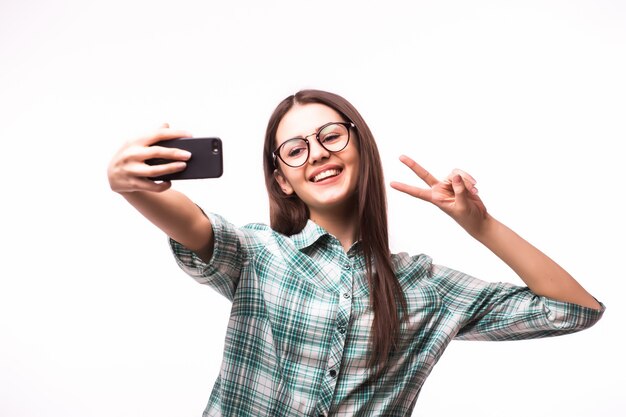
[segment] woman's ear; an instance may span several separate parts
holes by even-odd
[[[287,195],[291,195],[294,191],[290,184],[288,182],[278,170],[276,168],[273,173],[275,179],[284,193]]]

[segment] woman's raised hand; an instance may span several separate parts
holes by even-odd
[[[427,184],[429,188],[422,188],[398,182],[392,182],[391,187],[415,197],[433,204],[449,215],[469,233],[474,235],[479,233],[484,221],[487,217],[487,210],[481,199],[477,196],[476,181],[470,175],[463,171],[455,169],[442,181],[436,178],[420,165],[409,157],[402,155],[399,160],[407,166],[420,178]]]
[[[168,124],[163,124],[160,128],[138,138],[130,140],[118,150],[110,162],[107,173],[111,189],[116,192],[123,193],[142,191],[162,192],[171,187],[170,181],[156,182],[148,178],[181,171],[185,169],[186,165],[185,161],[192,155],[187,151],[171,148],[156,146],[151,146],[160,141],[184,137],[191,137],[191,133],[181,130],[170,129]],[[165,164],[150,166],[145,161],[152,158],[161,158],[176,161]]]

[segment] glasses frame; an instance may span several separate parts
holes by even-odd
[[[310,154],[310,144],[309,137],[314,136],[322,148],[331,153],[339,152],[345,149],[349,143],[351,137],[350,132],[351,128],[356,129],[354,122],[329,122],[319,127],[316,132],[310,134],[303,137],[295,137],[288,139],[283,142],[272,152],[274,165],[277,168],[277,158],[281,160],[286,165],[292,168],[297,168],[303,166],[308,161]],[[327,127],[335,124],[343,126],[347,128],[348,138],[345,144],[341,149],[333,151],[326,148],[320,139],[319,134],[321,132]],[[298,140],[302,140],[306,143],[307,149],[307,156],[300,165],[291,165],[284,160],[280,155],[281,148],[288,142],[296,139]]]

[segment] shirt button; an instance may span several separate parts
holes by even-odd
[[[332,369],[329,371],[329,375],[333,378],[336,377],[337,372],[335,371],[337,370]]]
[[[344,292],[343,295],[344,298],[346,299],[350,298],[350,294],[348,292]]]
[[[351,269],[351,265],[349,263],[345,263],[347,264],[344,264],[344,269],[349,270]]]
[[[346,328],[344,326],[340,326],[338,329],[340,333],[344,334],[346,332]]]

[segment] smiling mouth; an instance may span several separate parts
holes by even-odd
[[[329,169],[324,171],[323,171],[318,174],[311,179],[311,181],[315,183],[319,182],[328,178],[334,177],[338,175],[343,171],[339,169]]]

